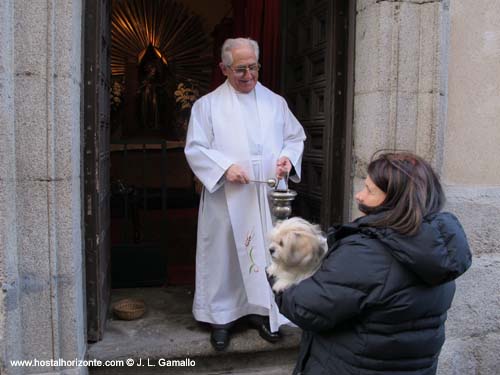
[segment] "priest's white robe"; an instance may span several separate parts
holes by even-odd
[[[224,173],[234,163],[244,168],[251,180],[263,180],[275,177],[277,160],[284,155],[289,158],[297,174],[289,178],[296,182],[300,181],[302,155],[305,135],[302,127],[289,109],[284,99],[258,83],[253,91],[247,95],[255,95],[255,109],[241,108],[241,103],[253,103],[243,99],[227,81],[215,90],[196,101],[192,109],[186,140],[185,153],[191,169],[204,185],[200,198],[196,258],[196,286],[193,307],[193,314],[196,320],[213,324],[226,324],[246,315],[257,314],[269,316],[272,331],[276,331],[280,325],[288,322],[277,310],[272,291],[268,284],[265,269],[270,261],[267,243],[267,234],[272,226],[268,198],[269,188],[264,184],[237,184],[225,182]],[[255,128],[248,122],[255,121]]]

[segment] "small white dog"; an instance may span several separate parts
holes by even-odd
[[[313,275],[319,267],[327,251],[327,241],[319,226],[314,225],[299,217],[295,217],[276,224],[269,234],[270,240],[270,244],[269,248],[272,259],[271,265],[267,269],[267,273],[276,278],[273,288],[274,292],[279,292]]]

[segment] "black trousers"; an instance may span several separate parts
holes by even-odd
[[[243,318],[224,324],[211,324],[213,330],[214,329],[223,329],[230,330],[239,320],[246,321],[249,325],[259,326],[269,320],[269,317],[255,314],[251,314],[251,315],[244,316]]]

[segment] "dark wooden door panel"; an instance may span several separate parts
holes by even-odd
[[[110,285],[110,190],[109,176],[110,164],[109,141],[109,97],[110,65],[109,60],[110,52],[110,13],[111,9],[109,0],[85,1],[85,68],[84,77],[85,81],[84,96],[84,206],[86,274],[87,320],[87,333],[89,341],[97,341],[102,338],[109,303]]]
[[[302,182],[293,186],[299,193],[295,203],[294,213],[321,224],[324,228],[342,221],[344,199],[345,157],[345,78],[346,72],[347,22],[348,0],[292,0],[284,2],[283,23],[284,65],[282,84],[282,91],[291,109],[304,127],[307,136],[302,165],[303,174]]]

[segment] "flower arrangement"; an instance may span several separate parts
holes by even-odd
[[[111,108],[113,110],[118,110],[121,104],[124,90],[124,84],[119,80],[113,80],[110,90],[110,94]]]
[[[186,84],[182,82],[178,84],[177,88],[174,93],[176,102],[180,104],[182,110],[189,110],[192,106],[194,102],[198,99],[199,95],[199,91],[195,86],[192,80],[188,80]]]
[[[177,106],[180,107],[177,113],[176,120],[177,131],[179,135],[179,140],[184,140],[186,135],[191,109],[194,102],[198,99],[199,95],[199,91],[196,86],[192,80],[188,79],[186,83],[180,82],[174,92],[175,100]]]

